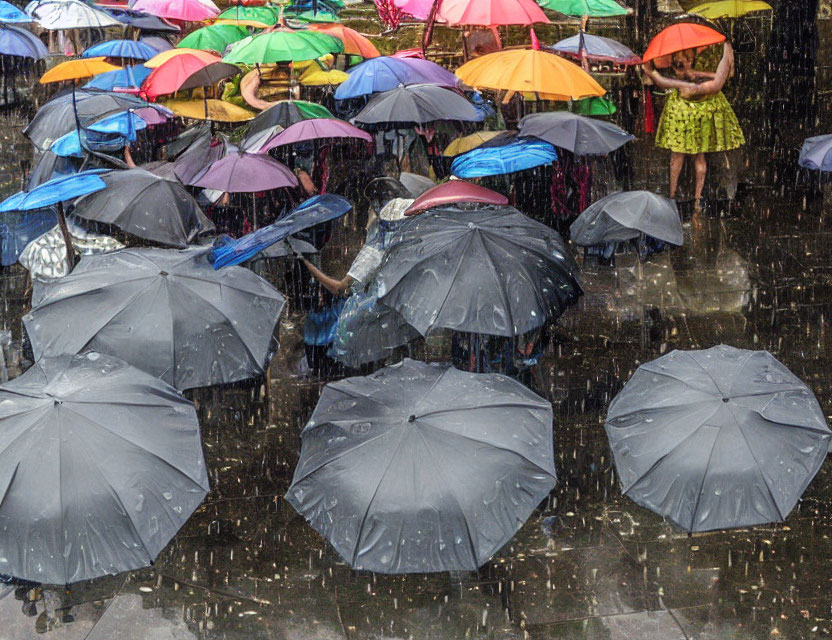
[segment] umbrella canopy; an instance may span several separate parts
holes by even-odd
[[[139,89],[141,85],[152,70],[142,65],[134,65],[99,74],[91,79],[88,83],[84,85],[84,88],[94,88],[108,91],[112,91],[116,89]]]
[[[378,50],[372,42],[358,32],[341,24],[312,24],[307,28],[331,35],[341,40],[344,45],[344,54],[357,55],[366,58],[375,58],[381,55]]]
[[[69,60],[61,63],[53,67],[43,74],[40,79],[41,84],[56,82],[75,80],[94,76],[98,74],[121,69],[122,68],[105,62],[103,57],[98,58],[93,58]]]
[[[339,86],[335,93],[335,98],[339,100],[353,98],[391,90],[403,85],[420,84],[436,84],[452,87],[458,86],[458,79],[444,68],[429,61],[412,58],[378,57],[364,62],[348,70],[349,78]]]
[[[493,147],[481,147],[456,157],[451,166],[452,174],[460,178],[468,179],[508,174],[554,163],[557,159],[557,153],[552,145],[543,141],[520,139],[505,145]]]
[[[278,19],[278,12],[267,6],[244,6],[239,4],[228,8],[219,14],[218,20],[243,21],[253,21],[266,26],[272,26],[276,24]]]
[[[131,9],[149,14],[158,17],[186,22],[198,22],[216,17],[219,13],[219,9],[209,0],[136,0]]]
[[[339,85],[348,79],[348,74],[342,71],[335,69],[323,69],[317,61],[313,61],[314,64],[309,66],[297,79],[301,86],[335,86]]]
[[[65,355],[40,359],[21,376],[0,386],[0,420],[4,427],[0,441],[0,454],[6,462],[0,475],[0,545],[3,549],[0,568],[3,574],[41,583],[63,585],[149,566],[204,498],[209,488],[195,407],[169,385],[110,356],[92,353],[82,356]]]
[[[632,11],[622,6],[612,0],[538,0],[542,8],[555,11],[569,16],[610,17],[626,15]]]
[[[564,111],[531,114],[522,118],[519,124],[519,136],[524,137],[533,137],[572,152],[576,155],[605,155],[621,147],[636,137],[611,123]]]
[[[583,33],[562,40],[549,48],[550,50],[576,57],[580,56],[583,49],[590,60],[595,61],[609,61],[629,65],[640,64],[641,58],[620,42],[609,38]]]
[[[471,203],[502,206],[508,204],[508,198],[492,190],[470,183],[456,180],[444,183],[436,186],[422,193],[408,208],[404,213],[405,216],[413,216],[434,208],[442,208],[461,203]]]
[[[346,122],[335,119],[316,118],[302,121],[292,125],[265,142],[256,151],[260,153],[265,153],[274,148],[285,145],[294,144],[306,141],[325,139],[359,139],[370,143],[374,140],[368,133]]]
[[[104,11],[118,20],[123,24],[128,25],[143,31],[167,33],[179,33],[181,28],[158,17],[141,12],[129,10],[123,7],[101,7]],[[145,42],[146,37],[140,39]]]
[[[4,0],[0,0],[0,22],[5,23],[32,23],[32,18],[14,5]]]
[[[28,30],[13,26],[0,24],[0,55],[22,57],[37,60],[41,60],[46,58],[50,55],[48,50],[41,40]]]
[[[121,22],[109,14],[79,0],[36,0],[25,6],[25,12],[29,15],[43,28],[49,30],[60,30],[96,28],[103,28],[113,26],[122,26]]]
[[[440,3],[436,16],[437,21],[442,22],[450,26],[467,25],[489,26],[510,25],[531,25],[537,23],[549,23],[548,18],[534,0],[444,0]]]
[[[442,120],[475,122],[479,120],[479,116],[475,108],[466,98],[451,90],[436,85],[420,84],[396,88],[373,97],[363,109],[354,117],[354,121],[364,124],[381,124],[410,123],[423,124]]]
[[[294,19],[302,22],[319,23],[336,23],[340,20],[338,16],[329,12],[308,10],[294,16]]]
[[[99,43],[88,48],[81,55],[82,58],[106,57],[115,58],[127,58],[139,60],[147,60],[152,58],[158,53],[156,50],[144,43],[132,40],[113,40]]]
[[[179,90],[188,90],[200,87],[205,87],[212,86],[222,80],[233,77],[240,73],[240,69],[236,66],[221,62],[214,62],[196,71],[186,78],[179,88]]]
[[[707,2],[690,9],[689,13],[697,14],[708,19],[731,18],[740,18],[750,13],[764,11],[772,11],[773,7],[767,3],[760,0],[720,0],[713,2]]]
[[[220,62],[221,58],[215,54],[197,49],[177,48],[173,48],[158,53],[152,58],[145,62],[145,66],[149,68],[156,68],[161,66],[173,58],[183,55],[195,57],[203,61],[206,65],[216,62]]]
[[[577,277],[578,269],[567,253],[563,242],[557,232],[509,207],[484,207],[473,210],[450,208],[438,210],[427,216],[417,216],[404,226],[385,256],[376,277],[382,303],[398,311],[404,319],[424,336],[443,329],[500,336],[517,336],[532,330],[557,317],[583,293]]]
[[[301,231],[345,215],[353,208],[350,201],[343,197],[331,194],[323,194],[311,198],[284,217],[273,223],[246,235],[230,243],[213,249],[210,258],[216,270],[227,266],[240,264],[250,259],[271,246]]]
[[[179,117],[201,120],[209,120],[217,122],[245,122],[254,117],[254,113],[236,105],[217,99],[202,100],[196,99],[194,100],[169,100],[164,104]]]
[[[106,184],[101,178],[97,169],[64,176],[60,176],[47,181],[28,191],[21,191],[5,199],[0,205],[0,212],[13,211],[26,211],[44,208],[53,205],[101,190],[106,188]]]
[[[284,297],[267,282],[247,269],[230,267],[217,273],[205,259],[206,247],[183,250],[143,248],[84,257],[72,273],[53,284],[44,285],[39,303],[24,319],[36,356],[96,351],[116,356],[180,389],[230,383],[264,375],[276,343],[274,332],[285,302]]]
[[[233,153],[212,163],[204,174],[189,184],[195,186],[230,193],[237,192],[250,193],[286,187],[298,186],[297,179],[290,169],[270,156],[250,153]]]
[[[199,57],[188,53],[171,58],[158,67],[154,68],[143,83],[141,88],[142,94],[152,99],[161,95],[172,94],[180,90],[189,78],[199,71],[209,66],[218,63],[208,63]],[[222,69],[233,69],[236,74],[239,70],[232,65],[225,65]]]
[[[462,137],[454,139],[443,151],[443,155],[447,157],[454,157],[472,150],[487,142],[504,132],[501,131],[479,131],[472,134]]]
[[[641,366],[610,405],[605,426],[622,492],[639,504],[666,517],[689,532],[751,526],[785,519],[825,460],[832,435],[820,406],[810,389],[767,351],[749,351],[722,345],[699,351],[676,351]]]
[[[219,53],[223,53],[229,45],[242,39],[249,35],[247,30],[239,26],[227,24],[216,24],[195,30],[186,36],[177,44],[177,48],[186,48],[215,51]]]
[[[477,569],[506,544],[555,485],[551,404],[506,376],[464,373],[448,366],[406,360],[366,377],[350,378],[326,385],[313,415],[302,432],[302,453],[286,498],[353,568],[383,573],[417,573]]]
[[[307,119],[318,118],[334,118],[335,116],[325,107],[316,103],[298,100],[282,100],[277,102],[257,115],[249,124],[246,141],[250,140],[254,135],[277,126],[285,128]]]
[[[805,139],[801,149],[798,162],[799,166],[809,169],[824,171],[832,171],[832,134],[826,134]]]
[[[68,91],[52,99],[41,107],[22,132],[40,149],[46,149],[57,139],[76,128],[76,112],[82,126],[87,126],[98,119],[126,109],[134,108],[151,107],[146,101],[128,94],[107,92],[94,89],[77,89],[73,92]]]
[[[184,140],[175,140],[168,149],[168,157],[178,156],[174,162],[174,174],[184,184],[188,184],[196,179],[211,165],[219,159],[225,156],[229,147],[226,137],[221,135],[213,137],[209,127],[197,127],[195,135]],[[173,148],[184,143],[188,145],[180,150]]]
[[[496,52],[473,59],[456,70],[456,76],[469,86],[480,89],[503,90],[546,94],[546,98],[552,100],[574,100],[591,96],[601,96],[606,92],[592,77],[575,64],[557,55],[534,49],[515,49]]]
[[[142,169],[129,169],[102,174],[101,178],[108,188],[76,200],[72,214],[77,217],[117,227],[127,233],[149,241],[173,247],[184,248],[200,234],[214,230],[214,225],[203,213],[192,196],[179,184],[159,177]]]
[[[641,233],[678,246],[683,245],[683,230],[681,220],[675,201],[648,191],[628,191],[611,194],[595,202],[582,212],[570,227],[570,236],[572,241],[579,246],[590,246],[637,238]]]
[[[293,31],[281,29],[256,35],[247,42],[242,42],[231,50],[222,60],[234,64],[263,64],[311,60],[332,53],[342,53],[345,45],[338,39],[325,33],[312,31]]]
[[[725,36],[711,28],[700,24],[681,22],[665,28],[652,39],[642,58],[645,62],[663,56],[670,55],[679,51],[704,47],[725,41]]]
[[[613,103],[608,99],[597,97],[592,97],[577,101],[573,106],[574,112],[581,115],[592,116],[600,116],[605,117],[610,116],[616,113],[617,109]]]

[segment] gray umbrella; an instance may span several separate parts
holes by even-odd
[[[784,520],[825,460],[832,433],[811,390],[767,351],[749,351],[721,345],[702,351],[676,351],[641,366],[609,407],[606,429],[623,493],[639,504],[667,517],[687,531],[702,531],[754,525]]]
[[[284,297],[267,282],[247,269],[235,267],[213,270],[205,255],[210,248],[198,247],[181,251],[168,249],[127,249],[111,253],[85,257],[71,274],[42,288],[40,303],[23,319],[36,357],[93,350],[119,357],[181,389],[229,383],[263,375],[275,348],[274,332],[285,302]]]
[[[200,234],[215,229],[214,225],[204,214],[193,197],[178,183],[168,180],[142,169],[130,169],[106,173],[101,176],[108,188],[76,200],[73,215],[89,220],[117,227],[129,234],[160,244],[184,248]]]
[[[397,88],[374,96],[368,103],[354,118],[354,122],[366,124],[385,124],[406,123],[424,124],[443,120],[476,122],[479,118],[476,109],[467,99],[455,91],[437,85],[417,84]]]
[[[582,212],[570,227],[571,241],[580,246],[590,246],[637,238],[642,233],[677,246],[683,245],[683,230],[680,216],[675,201],[648,191],[639,190],[614,193],[595,202]]]
[[[83,356],[64,355],[54,358],[43,358],[21,376],[0,387],[0,573],[46,584],[65,584],[149,566],[200,503],[209,488],[195,407],[167,384],[112,357],[92,352]]]
[[[386,573],[413,573],[477,569],[515,534],[556,483],[553,453],[551,405],[519,383],[502,375],[464,373],[446,365],[428,364],[407,359],[370,376],[350,378],[327,385],[310,420],[302,432],[302,452],[286,499],[354,568]]]
[[[577,155],[604,155],[616,150],[635,137],[611,123],[564,111],[531,114],[521,119],[519,126],[519,135],[525,137],[534,137],[545,141],[555,146],[572,152]]]
[[[527,217],[511,207],[491,207],[468,210],[453,208],[438,209],[409,220],[386,254],[376,277],[381,302],[399,312],[405,320],[424,336],[443,328],[466,332],[505,336],[521,335],[557,317],[583,293],[577,276],[578,268],[567,254],[560,236],[552,229]]]

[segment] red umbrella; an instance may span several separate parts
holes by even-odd
[[[496,26],[503,25],[531,25],[537,23],[546,23],[550,22],[538,4],[533,0],[442,0],[437,10],[436,16],[437,22],[443,22],[450,26],[461,25]]]
[[[664,56],[668,56],[677,52],[689,49],[701,49],[725,41],[724,35],[709,27],[700,24],[688,23],[683,22],[672,25],[659,32],[651,41],[642,59],[646,62]]]
[[[315,118],[298,122],[288,127],[269,140],[259,149],[258,153],[265,153],[276,147],[301,142],[322,139],[361,139],[372,143],[372,136],[366,132],[346,122],[337,119]]]
[[[272,190],[277,188],[297,186],[298,182],[296,177],[288,167],[269,156],[246,153],[233,153],[212,163],[206,172],[190,184],[194,186],[222,191],[228,193],[249,193]]]
[[[404,213],[405,216],[416,215],[432,208],[460,203],[475,203],[491,205],[508,205],[508,199],[503,195],[491,190],[472,183],[456,180],[451,180],[428,190],[416,199]]]
[[[153,70],[142,83],[140,94],[151,100],[161,95],[172,94],[179,90],[188,78],[198,71],[211,64],[201,57],[189,53],[185,53],[171,58]]]

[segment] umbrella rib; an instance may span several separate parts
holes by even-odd
[[[743,372],[746,366],[750,360],[757,352],[753,351],[749,351],[748,355],[743,362],[737,369],[738,373]],[[731,393],[733,389],[734,384],[738,376],[731,381],[731,383],[727,395],[729,397],[731,397]]]
[[[716,398],[709,398],[707,399],[681,403],[670,405],[666,405],[643,407],[621,414],[617,414],[613,416],[608,415],[607,417],[606,424],[609,424],[610,420],[617,420],[641,413],[645,411],[652,411],[664,409],[673,409],[704,404],[702,403],[714,400]],[[618,428],[613,425],[614,428]]]
[[[702,477],[700,487],[696,499],[690,521],[690,525],[687,530],[692,533],[702,494],[709,469],[712,457],[719,434],[718,432],[714,438],[705,468]],[[697,429],[696,432],[704,426],[704,421]]]
[[[417,414],[417,418],[421,419],[427,417],[448,413],[473,410],[478,409],[507,408],[518,408],[527,409],[532,408],[545,410],[551,408],[550,403],[545,403],[535,406],[530,403],[508,402],[503,403],[498,402],[491,404],[480,404],[472,406],[447,408],[420,414]]]
[[[640,367],[642,370],[647,371],[656,375],[660,375],[669,378],[673,379],[683,384],[690,389],[697,390],[703,393],[711,393],[713,392],[697,389],[689,384],[689,382],[679,377],[663,371],[657,371],[651,368],[648,368],[650,363],[646,363]],[[719,398],[723,397],[720,391]],[[716,391],[719,391],[718,386]]]
[[[436,319],[438,317],[447,302],[451,292],[453,285],[462,266],[462,264],[473,241],[474,235],[473,233],[469,237],[465,246],[458,256],[460,256],[453,274],[452,278],[449,279],[449,286],[441,303],[437,308],[437,312]],[[426,335],[428,333],[433,325],[433,321],[426,331]]]
[[[496,286],[502,299],[509,317],[509,325],[514,335],[517,327],[516,326],[512,309],[507,295],[505,289],[504,284],[499,277],[495,264],[495,259],[487,244],[485,236],[479,229],[476,234],[479,238],[485,252],[489,258],[488,262],[490,270],[497,286]],[[537,298],[537,290],[534,286],[535,297]],[[515,264],[522,265],[522,262],[518,260]],[[538,298],[538,304],[540,303]]]
[[[713,383],[717,391],[724,397],[725,395],[720,387],[716,381],[706,369],[687,351],[682,351],[685,355],[699,367],[708,377]]]

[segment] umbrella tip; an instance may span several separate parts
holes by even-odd
[[[414,415],[410,415],[408,419],[408,422],[411,423],[415,422],[416,418],[416,416]]]

